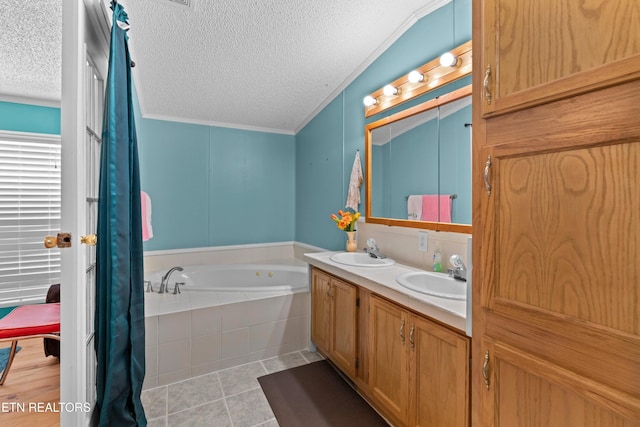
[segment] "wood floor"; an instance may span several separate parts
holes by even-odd
[[[23,348],[17,353],[4,385],[0,386],[0,426],[23,427],[56,427],[60,426],[59,413],[53,412],[54,408],[59,408],[60,395],[59,391],[60,381],[60,365],[56,358],[51,356],[45,358],[42,339],[31,339],[21,341],[17,344]],[[0,348],[9,347],[11,342],[1,342]]]

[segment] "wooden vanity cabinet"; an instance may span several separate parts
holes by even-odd
[[[640,34],[637,29],[638,21],[638,5],[636,1],[620,0],[585,2],[570,0],[475,0],[473,16],[481,18],[484,26],[474,25],[474,55],[484,59],[473,64],[475,79],[473,84],[482,92],[482,102],[477,104],[481,109],[484,117],[505,113],[577,95],[594,89],[640,78]],[[484,43],[479,46],[480,38]]]
[[[383,408],[383,412],[390,418],[401,425],[408,425],[409,389],[409,344],[408,340],[409,326],[408,313],[398,306],[383,299],[373,296],[370,301],[369,311],[370,315],[369,322],[369,394],[376,403]]]
[[[468,338],[391,302],[373,295],[370,301],[369,340],[369,393],[371,398],[396,425],[414,426],[465,427],[469,425],[469,359],[470,351]]]
[[[571,0],[473,0],[473,93],[473,313],[472,422],[474,426],[545,427],[640,427],[640,263],[640,120],[640,33],[637,28],[639,2],[618,0],[587,2]]]
[[[356,377],[356,366],[357,348],[356,344],[357,306],[357,287],[315,268],[312,271],[312,283],[311,288],[312,308],[311,337],[313,341],[320,350],[325,355],[352,379]]]

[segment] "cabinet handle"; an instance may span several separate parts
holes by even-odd
[[[400,331],[400,335],[402,343],[404,344],[405,340],[404,325],[405,327],[405,322],[404,318],[401,322]]]
[[[489,350],[486,350],[484,357],[484,360],[482,370],[482,374],[487,391],[488,390],[489,390],[490,385],[490,381],[488,372],[489,364]]]
[[[489,83],[491,72],[491,68],[490,64],[488,64],[485,73],[484,81],[484,85],[485,97],[488,105],[491,105],[492,97],[491,91],[490,91],[489,87]]]
[[[492,187],[489,181],[489,170],[491,166],[492,162],[491,161],[491,156],[489,155],[485,166],[484,173],[484,179],[487,192],[488,196],[490,196]]]
[[[415,347],[414,337],[414,333],[415,325],[412,324],[410,331],[409,338],[409,339],[411,346],[412,351]]]

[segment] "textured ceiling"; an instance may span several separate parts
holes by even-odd
[[[62,14],[62,0],[39,0],[35,1],[13,0],[0,0],[0,99],[7,100],[16,99],[48,104],[59,102],[61,94]]]
[[[130,16],[130,49],[135,62],[134,79],[144,117],[289,133],[295,133],[302,127],[415,21],[450,0],[190,0],[186,6],[167,0],[120,0]],[[0,0],[0,99],[13,96],[48,100],[60,98],[61,0]]]

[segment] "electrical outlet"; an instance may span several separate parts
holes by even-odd
[[[418,250],[422,252],[427,252],[428,248],[428,233],[424,231],[419,231],[418,234]]]

